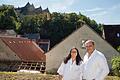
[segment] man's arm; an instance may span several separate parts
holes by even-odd
[[[108,74],[109,73],[109,69],[106,58],[103,56],[100,57],[98,63],[99,61],[98,65],[99,64],[100,71],[96,76],[95,80],[104,80],[104,79]]]

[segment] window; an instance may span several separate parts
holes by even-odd
[[[83,39],[81,42],[82,45],[82,49],[85,49],[85,44],[84,44],[86,40]]]
[[[117,37],[120,38],[120,33],[117,33]]]

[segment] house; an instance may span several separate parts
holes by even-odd
[[[0,36],[9,36],[16,37],[16,32],[15,31],[11,29],[12,30],[0,30]]]
[[[46,60],[46,56],[44,55],[44,51],[37,45],[36,44],[34,41],[27,39],[23,38],[11,37],[0,37],[0,71],[12,71],[27,70],[32,70],[44,72],[45,70]]]
[[[82,56],[82,59],[85,54],[85,49],[83,45],[83,42],[84,44],[85,40],[90,39],[94,40],[96,44],[96,49],[102,52],[106,57],[110,67],[110,60],[111,60],[113,56],[120,55],[110,44],[101,37],[91,28],[89,26],[84,24],[83,26],[82,26],[66,38],[61,42],[54,47],[48,52],[46,54],[46,71],[57,70],[60,65],[65,57],[67,56],[70,50],[73,46],[78,48],[80,52],[81,58]]]
[[[45,53],[49,51],[50,47],[50,40],[48,39],[39,39],[37,42],[37,43],[39,46]]]
[[[35,33],[33,34],[24,34],[23,37],[36,41],[40,39],[40,34],[39,33]]]
[[[35,42],[45,53],[49,51],[50,47],[50,40],[48,39],[42,39],[40,38],[40,34],[39,33],[36,33],[32,34],[25,34],[21,37],[27,38]]]
[[[103,25],[104,32],[102,33],[104,33],[104,37],[106,41],[110,43],[114,48],[118,48],[116,47],[120,46],[120,25]]]

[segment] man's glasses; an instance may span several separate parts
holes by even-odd
[[[94,45],[90,45],[88,46],[84,46],[87,47],[92,47]]]

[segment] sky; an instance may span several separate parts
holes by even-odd
[[[41,6],[43,8],[41,9],[46,9],[48,7],[50,12],[52,13],[53,12],[67,13],[71,13],[74,12],[78,14],[79,12],[88,17],[91,19],[95,20],[97,23],[106,24],[120,24],[120,0],[0,0],[0,5],[4,4],[13,5],[15,6],[13,7],[22,7],[26,5],[28,1],[31,4],[35,4],[33,5],[37,8]]]

